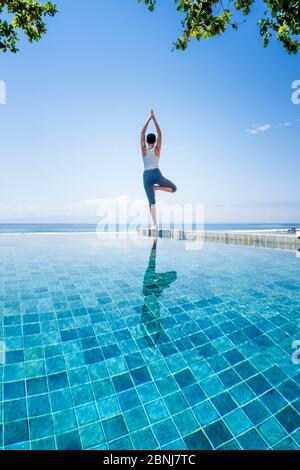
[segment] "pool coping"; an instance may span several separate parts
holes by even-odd
[[[168,238],[177,240],[218,242],[226,244],[234,244],[250,246],[264,247],[278,249],[295,250],[300,252],[300,238],[295,235],[291,235],[265,234],[250,232],[210,231],[175,230],[167,229],[159,229],[155,230],[151,229],[141,229],[137,230],[140,235],[151,237]]]

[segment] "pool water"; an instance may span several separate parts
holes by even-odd
[[[0,366],[1,389],[0,398],[1,448],[16,449],[298,449],[300,445],[300,366],[292,362],[292,342],[300,339],[300,259],[292,252],[208,243],[199,251],[186,251],[184,242],[139,237],[117,241],[112,238],[100,240],[93,234],[15,234],[0,236],[0,338],[6,347],[5,364]]]

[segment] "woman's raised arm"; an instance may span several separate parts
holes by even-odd
[[[151,113],[144,126],[141,132],[141,150],[144,157],[146,154],[146,145],[145,134],[147,129],[150,122],[153,117],[153,114]]]
[[[160,156],[162,141],[162,135],[160,127],[153,113],[153,119],[157,132],[157,141],[155,149],[155,153],[158,158]]]

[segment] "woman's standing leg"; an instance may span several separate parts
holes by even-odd
[[[151,171],[153,170],[149,170],[144,172],[143,181],[144,179],[144,186],[146,194],[148,199],[150,211],[152,218],[155,229],[157,227],[156,208],[156,204],[154,186],[154,173]]]

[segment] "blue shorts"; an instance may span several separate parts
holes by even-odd
[[[145,170],[143,176],[144,186],[145,190],[150,206],[156,204],[155,197],[155,193],[152,185],[164,186],[162,187],[168,187],[172,189],[172,192],[176,192],[177,188],[176,185],[169,180],[163,177],[163,176],[159,169]]]

